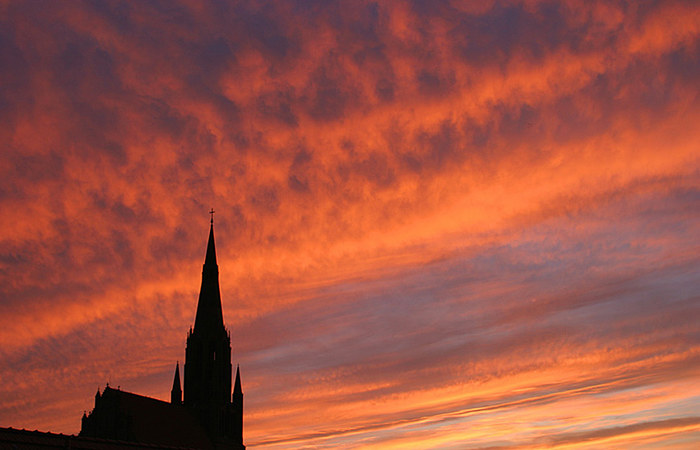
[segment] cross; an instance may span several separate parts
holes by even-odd
[[[213,208],[211,208],[211,211],[210,209],[209,213],[211,216],[210,222],[213,226],[213,216],[215,212]]]

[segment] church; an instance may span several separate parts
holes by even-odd
[[[212,209],[208,241],[194,325],[188,332],[184,370],[184,390],[181,384],[179,363],[176,364],[170,402],[163,401],[106,386],[103,392],[96,391],[94,409],[83,415],[80,437],[182,448],[243,450],[243,395],[238,365],[232,390],[231,335],[224,325],[214,234]]]

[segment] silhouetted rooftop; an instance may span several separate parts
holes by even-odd
[[[138,450],[142,449],[183,450],[189,450],[195,447],[171,446],[121,441],[53,433],[10,428],[4,428],[0,427],[0,449],[42,450],[54,448],[80,450],[86,449],[101,450],[123,449]]]
[[[203,428],[184,406],[176,405],[156,399],[108,387],[102,393],[102,404],[109,403],[122,415],[128,418],[130,434],[129,440],[136,442],[149,443],[157,443],[168,446],[207,449],[213,447]]]

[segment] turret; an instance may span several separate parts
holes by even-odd
[[[236,397],[242,397],[243,396],[241,384],[240,373],[239,365],[237,365],[237,369],[236,374],[234,390],[232,400],[235,402]]]
[[[241,447],[239,448],[245,448],[242,441],[243,419],[243,394],[242,390],[239,365],[237,365],[236,375],[232,397],[232,405],[231,403],[232,413],[231,417],[232,423],[232,436]]]
[[[173,386],[171,392],[171,403],[179,405],[182,403],[182,393],[179,372],[179,360],[176,364],[176,367],[174,377]]]

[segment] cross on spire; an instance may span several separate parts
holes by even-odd
[[[213,216],[215,212],[213,208],[211,208],[209,212],[209,213],[211,216],[210,222],[212,226],[213,224]]]

